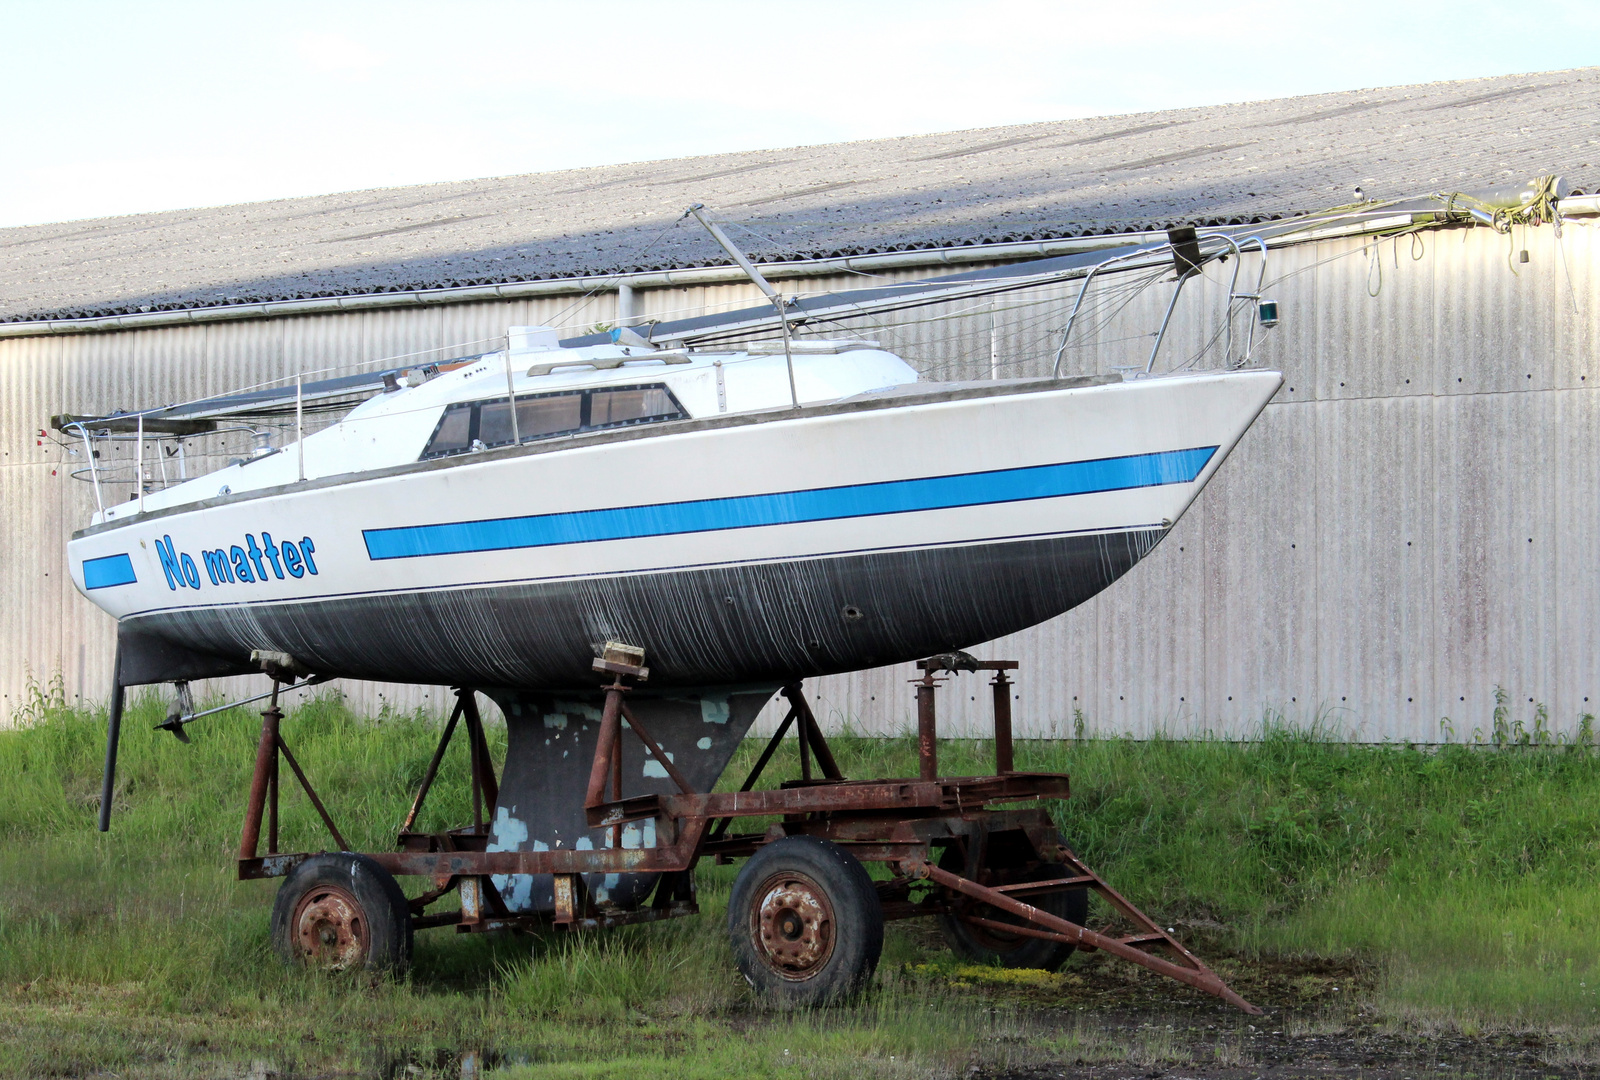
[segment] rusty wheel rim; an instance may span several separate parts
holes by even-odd
[[[340,971],[363,965],[369,952],[368,924],[361,904],[350,892],[337,886],[321,885],[307,892],[296,905],[290,926],[297,952],[307,965],[329,971]]]
[[[775,974],[790,981],[806,981],[823,969],[833,954],[836,939],[834,911],[826,893],[807,875],[785,871],[768,878],[756,893],[757,899],[752,912],[751,929],[756,953]]]

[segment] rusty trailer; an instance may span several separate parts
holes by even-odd
[[[285,877],[271,918],[274,943],[286,959],[328,967],[404,968],[415,930],[453,925],[459,931],[605,928],[697,914],[694,872],[699,861],[745,859],[729,899],[728,928],[737,964],[754,988],[780,1007],[819,1005],[846,996],[869,981],[878,961],[886,920],[935,916],[953,950],[984,963],[1056,970],[1074,950],[1100,950],[1213,995],[1248,1013],[1259,1013],[1169,932],[1136,908],[1065,846],[1045,803],[1069,797],[1068,775],[1015,770],[1010,715],[1015,661],[980,661],[960,652],[922,660],[917,682],[919,777],[854,781],[842,775],[798,682],[783,688],[788,712],[737,792],[696,791],[629,705],[630,692],[649,677],[642,650],[611,643],[592,666],[604,681],[598,738],[589,767],[583,814],[600,842],[545,850],[490,850],[490,825],[500,794],[474,692],[463,687],[391,852],[354,853],[285,741],[278,691],[295,673],[265,662],[274,687],[263,720],[238,859],[239,878]],[[985,777],[939,776],[935,694],[940,684],[965,672],[992,676],[995,772]],[[470,752],[473,822],[445,832],[414,831],[453,735],[463,727]],[[278,850],[280,762],[287,765],[325,824],[338,851],[285,853]],[[631,794],[623,788],[622,749],[629,737],[673,780],[674,793]],[[500,890],[515,875],[549,875],[554,910],[533,914],[513,910]],[[654,875],[652,889],[639,903],[620,904],[587,886],[593,875]],[[755,787],[791,731],[797,744],[801,776],[764,790]],[[1088,927],[1088,894],[1103,900],[1117,929]],[[653,825],[653,845],[625,847],[622,829],[643,821]],[[405,875],[428,878],[432,887],[408,900],[395,879]],[[453,892],[460,902],[451,910],[429,910]]]

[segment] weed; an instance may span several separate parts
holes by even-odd
[[[1237,1035],[1230,1037],[1224,1037],[1216,1043],[1213,1049],[1213,1057],[1216,1064],[1226,1066],[1242,1066],[1248,1063],[1243,1045],[1243,1039]]]
[[[1502,686],[1496,685],[1494,692],[1495,707],[1492,714],[1492,743],[1497,746],[1503,746],[1511,742],[1512,734],[1508,723],[1509,711],[1508,704],[1509,696]]]

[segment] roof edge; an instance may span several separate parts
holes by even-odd
[[[744,271],[732,264],[656,271],[631,272],[419,290],[349,294],[90,317],[0,322],[0,339],[100,333],[332,313],[542,297],[571,296],[604,291],[699,286],[748,281]],[[1067,255],[1166,239],[1165,230],[1139,231],[1034,241],[960,245],[897,252],[762,263],[765,277],[789,280],[842,273],[941,267],[986,262],[1000,263]],[[1414,214],[1410,206],[1343,214],[1317,228],[1318,215],[1213,230],[1244,235],[1265,231],[1272,247],[1393,229],[1436,214]]]
[[[0,339],[105,332],[402,307],[479,302],[492,300],[581,295],[626,286],[636,289],[698,286],[749,281],[743,269],[729,265],[558,278],[433,289],[354,294],[76,318],[0,322]],[[1146,231],[1024,242],[964,245],[878,254],[761,263],[763,276],[785,280],[841,273],[958,265],[980,262],[1004,262],[1077,253],[1164,238],[1163,230]]]

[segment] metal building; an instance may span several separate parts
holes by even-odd
[[[1568,733],[1600,704],[1600,412],[1595,228],[1600,149],[1590,118],[1600,101],[1600,69],[636,165],[0,230],[0,543],[0,723],[19,714],[34,684],[59,678],[68,698],[102,699],[109,684],[113,626],[70,586],[64,546],[93,503],[47,418],[207,395],[287,374],[492,342],[510,325],[589,326],[737,307],[756,294],[700,233],[673,221],[690,200],[708,203],[788,291],[839,288],[1108,245],[1175,224],[1243,225],[1360,201],[1346,225],[1272,249],[1268,290],[1284,316],[1255,357],[1286,372],[1285,387],[1174,533],[1130,575],[1085,607],[983,651],[1024,660],[1017,712],[1019,735],[1252,733],[1268,714],[1331,725],[1353,738],[1435,741],[1489,730],[1499,689],[1514,719]],[[864,328],[930,375],[970,378],[1047,372],[1073,290],[1061,287]],[[1434,226],[1384,210],[1394,198],[1512,185],[1555,173],[1570,183],[1559,226]],[[833,727],[895,732],[912,722],[907,670],[889,669],[819,680],[813,698]],[[438,688],[346,686],[361,707],[432,705]],[[1106,339],[1069,354],[1075,371],[1124,362],[1128,344]],[[980,733],[983,710],[944,714]],[[1199,318],[1175,348],[1192,347],[1207,330]]]

